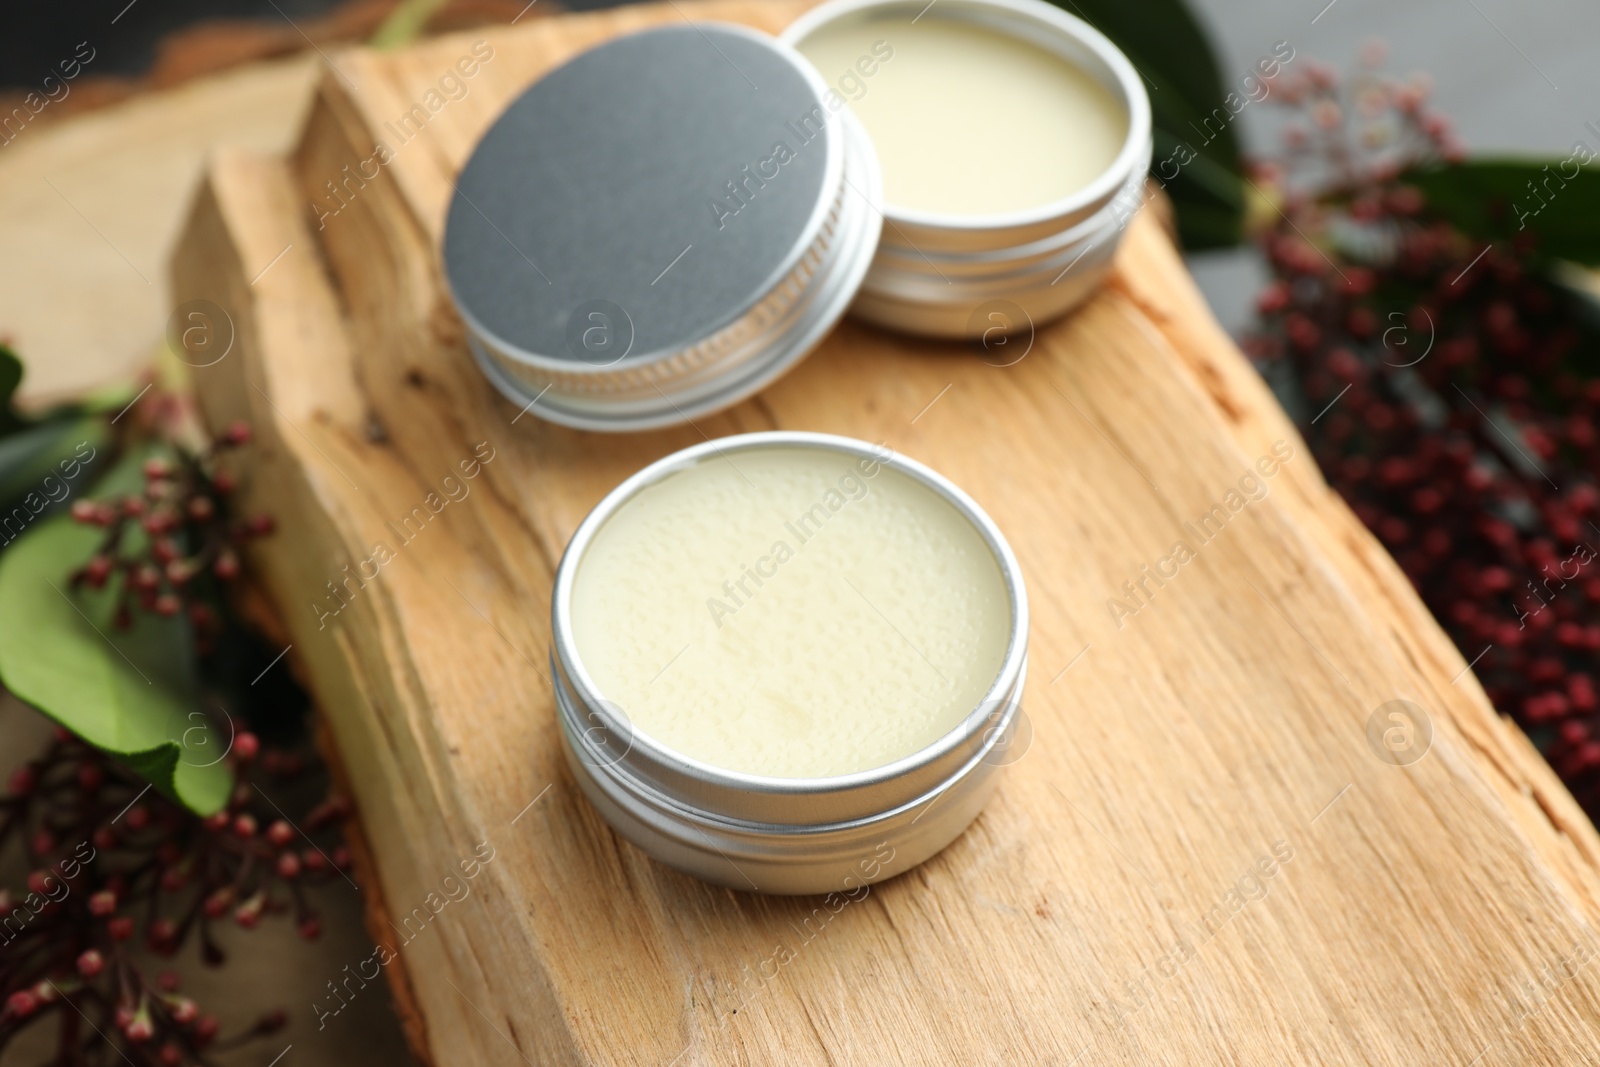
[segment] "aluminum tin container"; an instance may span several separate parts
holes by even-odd
[[[552,668],[563,747],[580,788],[613,828],[653,857],[687,873],[732,888],[782,894],[846,892],[900,873],[942,850],[972,822],[996,785],[999,768],[1016,758],[1028,630],[1026,593],[1017,560],[995,524],[963,491],[927,467],[851,438],[803,432],[765,432],[710,440],[667,456],[629,478],[604,498],[575,531],[557,571],[552,599]],[[770,447],[815,448],[857,459],[871,459],[932,489],[974,525],[995,557],[1010,600],[1009,637],[1003,663],[981,706],[937,742],[907,757],[870,771],[818,779],[769,778],[722,769],[674,752],[632,728],[626,713],[603,698],[580,660],[572,628],[571,603],[575,578],[597,530],[641,489],[702,461]]]
[[[1087,187],[1063,199],[1028,211],[972,216],[927,213],[884,204],[885,223],[876,255],[852,310],[860,318],[901,331],[940,337],[978,337],[998,322],[989,312],[999,309],[1010,320],[1020,308],[1024,321],[1008,321],[1012,330],[1045,323],[1081,303],[1103,280],[1128,218],[1141,202],[1152,150],[1151,110],[1140,76],[1124,55],[1097,29],[1041,0],[940,0],[935,17],[966,22],[1022,39],[1058,55],[1102,83],[1127,110],[1129,131],[1113,164]],[[928,11],[926,0],[830,0],[797,19],[781,37],[796,46],[821,27],[843,20],[881,21],[891,42],[894,24],[913,21]]]
[[[542,77],[513,102],[484,136],[461,173],[448,213],[443,255],[445,275],[476,359],[489,380],[518,406],[549,421],[589,430],[634,431],[681,423],[731,405],[759,390],[803,358],[842,317],[867,270],[881,227],[881,181],[875,153],[854,115],[819,111],[827,87],[811,65],[785,43],[744,27],[703,23],[665,26],[609,41]]]

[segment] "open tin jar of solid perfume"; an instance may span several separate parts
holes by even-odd
[[[940,338],[977,337],[1040,325],[1079,304],[1105,276],[1124,225],[1140,200],[1151,147],[1149,103],[1133,66],[1098,31],[1038,0],[832,0],[799,19],[779,40],[742,27],[710,23],[666,25],[606,42],[547,74],[519,96],[485,134],[460,175],[447,215],[443,268],[476,360],[491,382],[524,410],[549,421],[590,430],[631,431],[683,423],[732,405],[786,373],[825,337],[846,310],[888,328]]]
[[[799,18],[782,35],[814,64],[867,128],[884,176],[884,228],[874,261],[853,308],[858,316],[901,331],[947,337],[975,336],[990,326],[989,305],[1010,305],[1039,325],[1081,303],[1106,275],[1126,221],[1140,201],[1152,150],[1150,108],[1140,78],[1127,58],[1090,25],[1038,0],[832,0]]]
[[[962,490],[921,464],[852,438],[774,431],[729,437],[685,449],[648,466],[613,490],[578,527],[557,570],[552,606],[552,665],[563,744],[581,790],[618,832],[661,861],[714,883],[771,893],[848,892],[899,873],[937,853],[968,827],[995,786],[997,770],[1015,757],[1028,632],[1027,600],[1016,559],[995,525]]]

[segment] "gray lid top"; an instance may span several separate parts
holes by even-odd
[[[789,48],[741,27],[705,23],[668,26],[620,38],[583,54],[531,85],[493,124],[461,173],[448,213],[443,265],[455,300],[470,329],[489,345],[515,358],[573,366],[628,366],[670,356],[742,318],[786,276],[811,246],[834,201],[840,165],[837,143],[820,108],[819,81],[802,68]]]

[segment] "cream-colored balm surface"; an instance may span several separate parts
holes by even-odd
[[[949,215],[990,215],[1026,210],[1060,200],[1088,186],[1112,164],[1127,138],[1127,110],[1103,85],[1067,60],[1026,41],[957,19],[941,18],[935,8],[916,19],[844,19],[821,27],[797,45],[835,91],[846,98],[869,132],[882,166],[886,204],[894,207]]]
[[[724,769],[784,778],[815,778],[868,770],[910,755],[940,738],[978,708],[1000,671],[1009,638],[1010,603],[998,564],[976,528],[931,489],[874,461],[820,449],[779,447],[739,452],[677,472],[637,494],[598,530],[575,575],[571,617],[579,658],[603,697],[625,711],[635,730],[684,755]]]

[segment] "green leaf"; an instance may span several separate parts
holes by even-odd
[[[16,506],[26,506],[29,515],[44,512],[43,504],[58,503],[87,486],[91,473],[86,468],[89,463],[104,456],[110,447],[112,433],[108,421],[100,417],[84,417],[52,419],[0,437],[0,545],[19,532],[17,523],[6,524]],[[31,525],[31,518],[19,525]]]
[[[1573,163],[1554,160],[1490,159],[1448,164],[1408,173],[1404,179],[1423,191],[1429,213],[1450,223],[1469,236],[1486,241],[1514,239],[1531,233],[1536,239],[1535,255],[1544,260],[1564,259],[1589,265],[1600,265],[1600,168],[1579,168]]]
[[[118,630],[113,620],[116,599],[115,580],[99,591],[71,588],[67,575],[90,558],[105,533],[99,528],[80,525],[64,515],[43,521],[0,555],[0,681],[15,695],[92,744],[117,755],[164,792],[204,816],[221,809],[229,796],[233,776],[221,757],[226,739],[216,737],[200,709],[192,636],[182,617],[164,618],[136,610],[132,627]],[[148,452],[123,459],[101,484],[113,493],[140,484],[140,468]]]
[[[1178,166],[1177,175],[1164,186],[1176,209],[1180,240],[1189,251],[1237,245],[1243,239],[1244,201],[1241,178],[1242,166],[1233,117],[1224,103],[1231,91],[1243,96],[1242,90],[1224,84],[1210,41],[1182,0],[1053,0],[1057,5],[1094,25],[1124,52],[1143,78],[1152,105],[1155,149],[1153,167],[1170,158],[1181,142],[1197,154],[1195,158]]]
[[[428,22],[445,4],[446,0],[401,0],[369,39],[368,46],[381,50],[394,48],[410,43],[419,37],[425,29]]]

